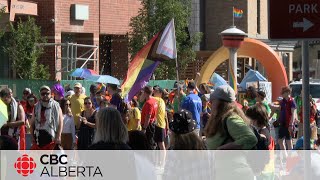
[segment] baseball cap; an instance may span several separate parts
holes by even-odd
[[[31,89],[29,88],[25,88],[23,92],[29,92],[27,93],[31,94]]]
[[[82,88],[82,84],[78,82],[74,84],[74,88]]]
[[[210,98],[213,98],[223,100],[229,102],[234,102],[236,99],[235,95],[235,91],[228,85],[221,85],[223,86],[219,86],[213,93],[212,92]]]
[[[156,91],[160,91],[159,92],[163,93],[163,89],[158,85],[157,85],[152,88]]]
[[[41,91],[45,89],[46,90],[51,91],[50,87],[45,85],[41,87],[40,90]]]

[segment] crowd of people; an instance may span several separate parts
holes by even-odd
[[[84,150],[92,149],[149,150],[202,150],[207,149],[211,150],[254,149],[258,150],[293,149],[292,138],[303,139],[303,124],[301,96],[293,98],[289,87],[283,87],[280,97],[277,102],[271,103],[266,102],[266,92],[258,91],[253,87],[248,88],[245,100],[241,102],[236,98],[236,94],[230,86],[224,85],[212,90],[205,84],[197,85],[192,81],[187,84],[176,82],[170,91],[159,86],[146,86],[129,102],[122,98],[119,86],[112,84],[92,84],[90,88],[90,96],[87,97],[81,84],[77,82],[72,88],[65,88],[57,82],[53,87],[43,86],[39,89],[40,97],[36,97],[29,88],[25,88],[20,102],[13,97],[12,90],[8,88],[2,89],[0,93],[1,100],[7,105],[8,115],[8,121],[1,129],[0,149],[26,149],[39,150],[62,149],[69,150],[73,149]],[[310,118],[312,145],[315,150],[319,144],[319,137],[317,131],[318,112],[312,97],[309,98],[311,107]],[[296,125],[299,130],[296,136],[294,129]],[[32,138],[30,142],[26,140],[28,135]]]

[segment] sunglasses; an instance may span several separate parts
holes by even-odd
[[[64,105],[66,106],[71,106],[71,104],[69,103],[67,104]]]
[[[93,103],[89,102],[85,102],[84,104],[86,105],[91,104]]]
[[[48,92],[45,92],[41,93],[41,96],[49,96],[51,94]]]
[[[25,92],[22,94],[26,95],[29,95],[29,92]]]

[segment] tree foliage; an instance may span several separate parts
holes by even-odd
[[[2,15],[5,11],[5,7],[4,7],[0,9],[0,21],[2,16]],[[0,38],[3,36],[5,31],[1,28],[3,27],[0,27]]]
[[[36,24],[34,18],[29,17],[26,21],[19,20],[16,24],[10,23],[9,30],[10,30],[9,37],[9,41],[4,49],[6,53],[8,53],[10,59],[12,63],[12,66],[15,70],[17,77],[23,79],[49,79],[50,75],[48,66],[43,65],[38,63],[39,58],[43,52],[43,47],[38,45],[40,43],[45,43],[46,39],[41,36],[41,29]]]
[[[142,7],[139,11],[138,15],[132,18],[130,24],[131,30],[129,33],[129,51],[133,56],[157,33],[161,30],[169,23],[172,18],[174,18],[175,22],[176,39],[177,43],[178,59],[179,69],[184,69],[187,63],[195,60],[195,53],[193,47],[199,42],[201,37],[201,33],[198,33],[190,35],[188,32],[188,25],[190,20],[191,14],[191,0],[141,0]],[[155,72],[156,79],[175,79],[176,75],[175,66],[175,61],[173,60],[162,62]]]

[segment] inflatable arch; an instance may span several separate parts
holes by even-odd
[[[261,41],[249,38],[245,38],[243,43],[241,47],[239,48],[238,53],[238,57],[251,57],[258,60],[264,67],[269,81],[272,82],[272,99],[275,101],[280,94],[282,86],[287,86],[288,84],[287,74],[278,54],[270,47]],[[201,74],[198,80],[197,79],[198,84],[208,82],[210,78],[218,66],[222,63],[227,59],[229,59],[229,52],[227,48],[221,47],[211,55],[207,61],[203,66],[201,70]]]

